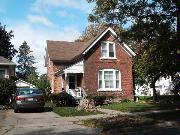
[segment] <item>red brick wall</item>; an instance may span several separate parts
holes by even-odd
[[[132,69],[132,58],[127,53],[119,44],[119,42],[115,41],[115,39],[110,34],[106,34],[103,39],[96,44],[88,53],[89,54],[86,54],[84,61],[84,83],[87,93],[94,94],[103,94],[112,95],[120,99],[132,99],[133,97],[133,88]],[[106,69],[116,69],[120,71],[121,73],[121,85],[122,91],[110,92],[97,92],[98,88],[98,71],[103,68]],[[100,42],[105,40],[112,41],[116,43],[115,47],[116,49],[116,58],[118,59],[112,60],[100,60],[101,54]]]
[[[62,87],[64,87],[60,85],[62,85],[61,80],[62,82],[62,77],[60,77],[62,76],[58,77],[54,75],[56,71],[57,71],[65,67],[65,65],[61,64],[53,63],[53,62],[49,60],[47,66],[47,70],[48,80],[50,81],[51,87],[51,92],[56,93],[58,93],[62,91]]]

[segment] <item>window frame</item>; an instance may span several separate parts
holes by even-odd
[[[101,44],[101,55],[100,59],[117,59],[116,56],[116,54],[115,43],[110,41],[102,41]],[[106,57],[103,57],[102,54],[102,49],[103,51],[102,46],[102,44],[106,44],[106,48],[107,52]],[[109,53],[110,53],[109,45],[112,44],[113,45],[114,57],[110,57]]]
[[[121,91],[122,90],[121,87],[121,72],[119,70],[115,69],[101,69],[99,70],[98,71],[98,91]],[[105,88],[105,81],[104,72],[106,71],[113,71],[113,86],[115,87],[111,88]],[[117,82],[116,74],[117,70],[119,74],[119,88],[116,88],[116,80]],[[100,78],[100,73],[99,72],[103,73],[102,74],[102,80],[101,78],[102,84],[102,88],[100,88],[100,82],[99,84]]]
[[[7,74],[7,69],[4,68],[0,68],[0,70],[4,70],[4,74],[5,72],[4,77],[0,77],[1,78],[5,78]]]

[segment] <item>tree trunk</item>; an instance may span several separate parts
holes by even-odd
[[[158,79],[154,79],[151,83],[151,85],[150,85],[153,90],[153,101],[156,102],[157,100],[157,95],[156,91],[155,84],[157,80]]]
[[[155,86],[155,82],[152,83],[153,93],[153,101],[156,102],[157,100],[157,95]]]

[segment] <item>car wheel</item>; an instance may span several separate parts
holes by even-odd
[[[44,107],[43,107],[39,109],[41,112],[44,112]]]
[[[14,109],[14,113],[18,113],[18,109]]]

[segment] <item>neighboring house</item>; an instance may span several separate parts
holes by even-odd
[[[15,70],[16,64],[13,62],[1,56],[0,57],[0,78],[10,78],[15,76]]]
[[[170,95],[174,94],[173,87],[173,83],[171,77],[165,78],[163,77],[161,78],[157,81],[155,85],[156,91],[158,95]],[[142,86],[136,85],[135,94],[135,95],[140,96],[153,96],[153,89],[149,87],[151,86],[149,85],[145,85],[145,84]]]
[[[98,94],[107,95],[112,95],[120,99],[133,99],[133,88],[132,65],[132,56],[135,56],[135,53],[125,44],[120,42],[115,32],[112,28],[109,27],[104,29],[95,37],[87,42],[77,42],[55,41],[47,41],[47,45],[45,62],[47,69],[47,73],[51,86],[51,93],[58,93],[64,91],[68,92],[75,97],[82,97],[85,93],[88,94],[100,95]]]
[[[20,79],[16,80],[18,81],[15,81],[17,87],[20,88],[36,88],[36,86],[32,84],[27,82]]]

